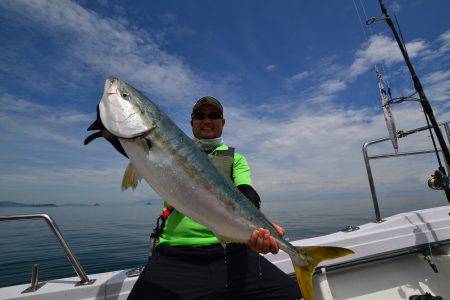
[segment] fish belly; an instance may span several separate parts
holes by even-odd
[[[138,171],[139,175],[144,178],[151,187],[165,200],[175,207],[178,211],[199,223],[209,228],[223,241],[245,242],[249,240],[252,232],[257,227],[252,221],[245,217],[245,212],[233,203],[233,199],[226,199],[226,195],[220,194],[217,188],[209,185],[204,175],[196,173],[194,169],[179,163],[174,155],[170,155],[163,143],[156,141],[152,141],[151,150],[147,151],[137,142],[123,139],[119,139],[123,148],[129,157],[131,162]]]

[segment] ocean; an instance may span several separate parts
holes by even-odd
[[[88,275],[95,273],[131,268],[136,266],[145,265],[148,247],[148,237],[161,210],[161,203],[151,205],[93,206],[73,207],[22,207],[0,208],[0,215],[11,215],[44,213],[50,215],[57,224],[68,244]],[[0,287],[30,282],[32,264],[39,264],[39,280],[43,281],[51,279],[77,276],[45,221],[14,221],[12,222],[0,222]],[[342,229],[347,225],[360,225],[374,220],[374,213],[370,197],[365,199],[318,200],[282,201],[263,203],[262,210],[276,223],[284,227],[290,240],[302,239],[331,233]],[[447,203],[445,199],[413,199],[404,196],[400,199],[394,198],[380,201],[381,212],[383,217],[406,211],[444,205]]]

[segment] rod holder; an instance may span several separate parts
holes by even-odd
[[[386,154],[372,155],[372,156],[368,154],[368,148],[369,146],[390,140],[390,137],[384,137],[364,143],[362,150],[368,178],[374,209],[375,215],[375,222],[380,223],[383,221],[381,215],[376,192],[375,185],[370,164],[370,160],[375,159],[390,158],[395,157],[415,155],[421,154],[434,153],[436,150],[430,149],[405,152],[390,153]],[[403,138],[411,134],[427,130],[431,127],[429,126],[425,126],[410,130],[405,132],[397,133],[399,138]],[[450,130],[449,125],[450,121],[446,121],[438,124],[440,126],[444,126],[447,137],[447,139],[450,143]],[[437,151],[442,152],[442,149]]]
[[[38,264],[34,264],[32,268],[31,279],[31,287],[33,291],[35,291],[37,287],[38,283],[38,279],[39,269],[38,270],[39,265]]]
[[[31,276],[31,283],[30,287],[21,292],[24,293],[28,293],[37,291],[38,289],[42,287],[45,283],[39,283],[38,279],[39,271],[39,266],[38,264],[34,264],[32,267]]]

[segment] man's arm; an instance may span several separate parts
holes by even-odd
[[[252,186],[246,184],[242,184],[238,186],[237,187],[242,194],[248,199],[259,209],[260,209],[260,202],[261,204],[260,198],[258,194],[253,188]]]

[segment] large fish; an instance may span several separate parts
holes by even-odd
[[[281,249],[290,255],[304,299],[308,300],[313,299],[312,274],[315,268],[321,261],[340,257],[353,253],[350,249],[335,247],[295,247],[279,235],[270,221],[226,178],[213,165],[202,151],[156,105],[137,90],[123,81],[113,77],[106,81],[102,98],[99,105],[99,118],[89,129],[99,129],[100,133],[93,134],[86,142],[103,135],[120,151],[126,153],[130,160],[123,179],[122,188],[136,187],[141,177],[164,199],[168,200],[180,212],[212,230],[221,242],[248,242],[254,230],[261,227],[269,230]]]

